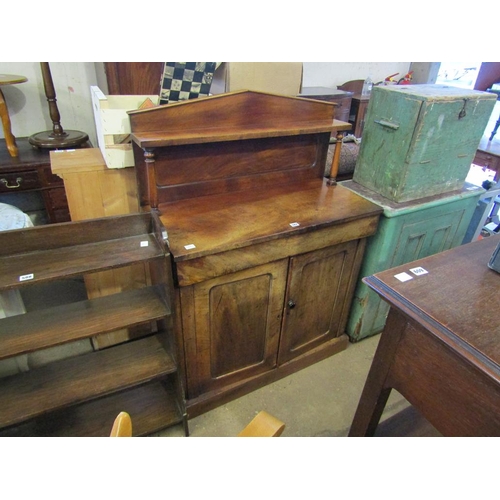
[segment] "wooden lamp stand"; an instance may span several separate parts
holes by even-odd
[[[87,142],[89,138],[87,134],[83,132],[72,130],[63,130],[60,121],[60,116],[56,100],[56,95],[50,70],[49,64],[45,62],[40,63],[43,78],[45,93],[49,106],[50,116],[53,123],[53,130],[36,133],[29,138],[29,143],[36,147],[49,149],[68,148],[79,146]]]

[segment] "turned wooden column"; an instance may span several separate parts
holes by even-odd
[[[64,149],[79,146],[87,142],[89,138],[87,134],[83,132],[72,130],[64,130],[60,121],[60,115],[57,104],[56,94],[48,62],[40,63],[46,97],[49,107],[49,112],[53,127],[52,131],[45,131],[34,134],[29,139],[30,144],[39,148],[56,149]]]
[[[328,176],[327,185],[337,185],[337,178],[339,167],[341,150],[343,137],[343,131],[337,131],[336,138],[337,142],[336,143],[331,167],[330,168],[330,172]]]
[[[144,156],[147,172],[148,193],[150,204],[151,209],[157,210],[158,206],[158,195],[155,177],[155,154],[154,149],[144,149]]]

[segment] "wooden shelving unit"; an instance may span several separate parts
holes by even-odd
[[[134,435],[144,435],[181,422],[187,428],[181,383],[177,375],[176,356],[170,331],[169,282],[169,263],[165,244],[166,234],[158,218],[152,212],[23,229],[0,233],[0,288],[7,289],[140,263],[148,263],[151,277],[151,286],[10,317],[0,320],[0,360],[127,327],[154,322],[153,334],[99,351],[60,360],[29,371],[0,379],[0,435],[108,436],[114,419],[120,411],[128,411],[134,421]]]

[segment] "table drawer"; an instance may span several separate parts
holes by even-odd
[[[54,208],[66,208],[67,210],[68,204],[66,193],[64,187],[60,188],[54,188],[45,190],[45,194],[50,204]]]
[[[42,190],[44,198],[45,204],[49,219],[51,223],[62,222],[66,222],[71,220],[67,199],[64,187],[53,187],[51,188]]]
[[[336,119],[347,122],[349,121],[350,110],[351,104],[351,97],[347,97],[333,101],[337,104],[334,115]]]
[[[63,179],[58,176],[57,175],[52,173],[51,168],[52,167],[45,167],[47,168],[40,169],[40,174],[43,179],[43,182],[44,186],[64,186]]]
[[[473,162],[475,164],[495,171],[499,170],[500,164],[500,158],[488,153],[478,150],[475,155]]]
[[[16,172],[0,172],[0,192],[7,192],[31,190],[41,188],[41,183],[36,170],[32,171]]]

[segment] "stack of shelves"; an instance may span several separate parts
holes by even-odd
[[[36,311],[0,320],[0,360],[135,325],[155,322],[154,334],[105,349],[56,361],[26,372],[0,379],[0,435],[61,436],[105,436],[109,434],[114,419],[120,411],[130,412],[134,425],[134,435],[145,435],[182,422],[187,430],[181,384],[177,376],[176,357],[170,330],[170,309],[168,301],[169,271],[164,229],[154,214],[143,213],[70,223],[64,223],[0,233],[0,289],[10,289],[139,263],[148,263],[151,276],[151,286],[126,291],[117,294]]]

